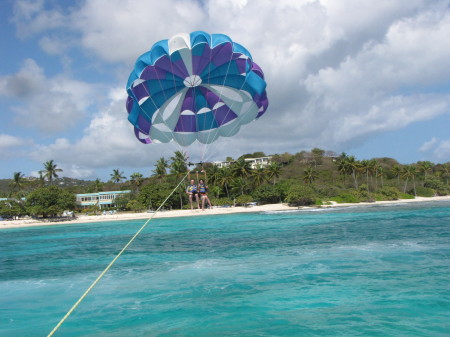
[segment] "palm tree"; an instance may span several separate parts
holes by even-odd
[[[15,190],[19,191],[22,189],[25,182],[24,181],[24,176],[20,171],[18,172],[14,172],[13,176],[13,180],[10,185],[13,190]]]
[[[449,183],[450,169],[450,164],[446,163],[448,164],[443,164],[441,167],[441,173],[442,177],[446,179],[446,185],[447,187]]]
[[[353,178],[356,190],[357,188],[358,190],[358,183],[356,173],[360,170],[361,166],[359,162],[356,160],[354,156],[349,156],[345,158],[345,163],[347,167],[347,170],[349,173],[350,171]]]
[[[394,165],[392,168],[393,175],[394,174],[397,178],[398,186],[400,186],[400,181],[401,169],[398,165]]]
[[[277,178],[281,175],[281,165],[277,162],[271,162],[266,168],[268,176],[271,180],[273,177],[273,185],[275,185],[276,179]]]
[[[220,186],[215,185],[211,187],[209,188],[211,189],[209,189],[213,195],[214,196],[217,198],[219,198],[220,194],[222,190]]]
[[[43,171],[39,171],[39,176],[37,184],[38,187],[44,187],[45,185],[45,178],[43,174]]]
[[[139,192],[139,189],[143,182],[143,175],[141,173],[135,172],[130,176],[130,180],[132,184],[136,186],[137,191]]]
[[[242,177],[236,177],[231,183],[231,188],[232,192],[237,192],[241,194],[242,195],[244,195],[244,192],[248,185],[248,184],[247,180]]]
[[[171,167],[170,166],[168,162],[169,161],[166,161],[164,157],[161,157],[157,162],[155,168],[154,173],[159,179],[164,178],[167,173],[167,168]]]
[[[225,167],[220,169],[220,173],[216,183],[225,188],[228,199],[229,197],[229,190],[228,188],[230,184],[233,180],[233,176],[232,171],[229,167]]]
[[[45,179],[46,177],[47,179],[51,186],[53,183],[53,178],[58,178],[58,176],[57,172],[62,172],[63,170],[57,167],[53,160],[51,160],[44,163],[44,170],[38,172],[42,172]]]
[[[123,172],[119,172],[121,171],[118,169],[113,169],[113,173],[111,175],[110,173],[111,179],[111,181],[115,183],[119,183],[123,181],[122,180],[126,179],[124,175],[123,177]]]
[[[258,166],[252,171],[252,175],[251,175],[254,187],[256,188],[260,186],[265,182],[268,182],[269,177],[266,169],[260,166]]]
[[[432,162],[428,161],[422,161],[418,162],[418,168],[421,173],[423,173],[424,177],[424,179],[425,181],[427,177],[427,173],[431,173],[434,165]]]
[[[170,166],[171,170],[171,173],[176,174],[176,178],[178,182],[180,175],[186,174],[188,172],[187,161],[188,161],[187,157],[185,153],[181,151],[177,151],[173,154],[175,155],[171,157],[172,162]],[[178,189],[180,201],[180,208],[183,208],[183,198],[185,191],[185,187],[184,182]]]
[[[252,169],[249,162],[245,161],[245,159],[243,158],[239,158],[231,167],[233,175],[236,177],[241,177],[246,178],[251,175],[252,171]]]
[[[93,183],[92,185],[94,192],[96,192],[97,193],[102,191],[103,189],[103,184],[98,177]]]
[[[304,169],[304,174],[303,179],[305,183],[312,184],[314,180],[316,180],[318,177],[317,171],[315,170],[311,167],[310,167],[305,170]]]
[[[186,154],[181,151],[176,151],[172,157],[171,158],[172,162],[170,166],[171,168],[171,173],[180,174],[188,172],[187,163],[188,160]]]
[[[315,167],[316,168],[317,168],[317,164],[322,164],[322,159],[325,152],[325,151],[319,148],[313,148],[311,151],[312,156],[314,161]]]
[[[375,175],[377,179],[379,177],[381,180],[381,185],[382,189],[384,187],[384,183],[383,179],[384,175],[384,168],[380,165],[379,164],[376,168]]]
[[[369,175],[372,171],[373,167],[371,161],[367,160],[363,160],[359,163],[361,164],[361,169],[366,175],[367,188],[369,191]]]
[[[207,175],[208,173],[208,179],[207,179],[210,184],[214,184],[219,180],[220,176],[220,170],[218,166],[214,165],[212,165],[212,166],[208,168]]]
[[[343,182],[345,185],[346,181],[346,175],[349,173],[347,161],[347,155],[344,153],[343,152],[339,159],[337,162],[337,168],[339,172],[343,177]]]
[[[406,180],[404,188],[404,193],[406,193],[407,184],[409,179],[412,179],[414,184],[413,183],[414,191],[414,195],[416,195],[415,177],[417,173],[417,170],[415,166],[413,165],[408,165],[404,167],[403,172],[403,178],[406,178]]]

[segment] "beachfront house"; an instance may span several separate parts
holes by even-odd
[[[266,157],[252,158],[246,158],[245,161],[249,163],[251,168],[254,169],[259,168],[257,167],[262,167],[262,168],[266,167],[270,164],[272,156],[267,156]]]
[[[215,161],[214,163],[213,161],[213,165],[217,166],[219,168],[223,168],[228,167],[234,162],[230,161]]]
[[[114,206],[114,202],[117,197],[131,192],[131,190],[126,190],[124,191],[116,191],[100,192],[94,193],[76,194],[76,201],[77,207],[86,208],[94,205],[98,205],[100,209],[108,208]]]
[[[245,158],[245,161],[249,163],[251,168],[254,169],[258,167],[266,167],[270,164],[272,156],[265,156],[267,157],[251,158]],[[234,162],[230,161],[217,161],[212,163],[214,164],[214,165],[220,168],[228,167]]]

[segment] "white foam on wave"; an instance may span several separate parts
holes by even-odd
[[[397,251],[421,251],[426,250],[432,248],[432,247],[416,242],[410,241],[400,241],[398,242],[385,243],[377,242],[372,242],[364,244],[358,245],[339,246],[335,249],[344,250],[349,250],[370,251],[376,252]]]
[[[177,266],[170,269],[169,271],[178,271],[182,270],[199,269],[208,269],[214,266],[219,264],[219,261],[215,259],[201,259],[203,260],[198,260],[192,263],[189,263]]]
[[[275,214],[291,214],[300,213],[321,212],[330,212],[337,211],[345,209],[349,209],[359,207],[357,206],[344,206],[340,207],[334,207],[314,208],[307,208],[292,210],[269,211],[264,211],[260,213],[263,214],[272,215]]]

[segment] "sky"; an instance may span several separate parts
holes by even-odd
[[[179,147],[175,143],[143,145],[136,139],[125,108],[127,80],[137,57],[150,49],[154,43],[177,34],[201,30],[210,33],[222,33],[249,49],[254,61],[264,70],[270,107],[261,118],[243,127],[236,136],[217,140],[207,148],[194,144],[185,150],[194,162],[202,153],[204,160],[213,161],[260,151],[269,154],[288,152],[292,154],[317,147],[338,153],[345,152],[359,159],[393,157],[403,164],[426,160],[441,164],[450,160],[450,0],[279,0],[146,0],[1,0],[0,6],[0,179],[12,178],[14,172],[21,172],[26,176],[37,176],[45,161],[52,160],[64,171],[60,175],[75,178],[108,180],[113,169],[119,168],[127,177],[135,171],[149,177],[159,157],[170,158]]]

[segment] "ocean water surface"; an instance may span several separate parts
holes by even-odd
[[[55,334],[55,336],[410,336],[450,336],[450,202],[427,202],[418,204],[379,205],[306,211],[256,213],[153,220]],[[46,336],[145,221],[133,221],[101,223],[4,230],[0,230],[0,336]]]

